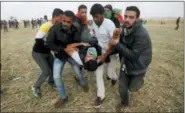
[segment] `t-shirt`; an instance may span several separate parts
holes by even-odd
[[[101,25],[99,26],[97,26],[93,21],[93,28],[94,34],[96,37],[98,41],[98,43],[102,49],[102,53],[105,53],[105,49],[104,49],[105,47],[109,42],[112,37],[113,33],[115,29],[115,25],[114,24],[111,20],[104,18],[104,19]]]

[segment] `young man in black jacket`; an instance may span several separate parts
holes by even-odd
[[[66,62],[69,62],[71,65],[73,69],[76,74],[76,78],[78,79],[80,86],[85,90],[83,91],[88,91],[88,86],[86,81],[84,77],[83,78],[83,73],[79,66],[67,53],[72,50],[66,46],[73,43],[81,43],[80,34],[76,28],[72,25],[75,17],[74,13],[71,11],[65,11],[62,20],[63,18],[62,23],[54,25],[50,30],[47,38],[46,43],[47,47],[51,49],[54,52],[55,56],[54,62],[53,71],[54,80],[58,90],[60,97],[55,104],[55,107],[58,107],[68,101],[68,97],[66,94],[66,93],[63,81],[61,81],[62,77],[62,73]],[[82,43],[81,45],[83,45]]]
[[[55,8],[52,15],[52,20],[45,23],[41,25],[41,26],[35,37],[35,41],[32,52],[32,56],[33,58],[40,68],[42,72],[37,79],[32,88],[34,96],[39,97],[41,96],[40,88],[42,84],[46,79],[49,75],[49,79],[48,82],[52,87],[54,86],[53,73],[52,75],[53,61],[54,59],[52,53],[51,55],[50,49],[46,47],[44,43],[45,43],[46,39],[47,36],[50,28],[55,24],[61,22],[62,14],[63,16],[63,11],[61,9]]]
[[[138,93],[135,93],[140,89],[144,82],[144,77],[147,71],[148,67],[151,62],[152,58],[152,45],[150,37],[146,29],[142,26],[142,21],[138,18],[140,17],[140,13],[139,9],[135,6],[130,6],[126,8],[124,18],[125,16],[124,27],[122,28],[122,32],[120,36],[120,40],[117,40],[114,44],[114,52],[118,52],[122,58],[121,63],[120,73],[119,84],[119,88],[121,100],[121,105],[120,103],[117,107],[119,111],[122,106],[127,106],[129,103],[129,95],[128,91],[130,91],[132,96]]]

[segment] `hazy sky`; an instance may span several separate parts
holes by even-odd
[[[19,19],[24,19],[39,18],[44,16],[42,15],[47,15],[50,19],[51,17],[51,15],[54,8],[60,8],[63,10],[71,10],[75,12],[76,14],[78,6],[81,4],[85,4],[88,8],[88,17],[91,18],[92,18],[89,13],[89,11],[91,7],[95,2],[6,2],[1,2],[1,19],[9,19],[10,16],[13,16]],[[177,17],[179,16],[184,17],[184,2],[96,2],[102,4],[104,6],[107,4],[111,4],[113,7],[122,9],[124,14],[124,11],[127,6],[134,5],[138,7],[140,9],[142,18],[155,17]]]

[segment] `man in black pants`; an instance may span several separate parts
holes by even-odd
[[[179,16],[176,21],[176,26],[175,30],[178,30],[179,26],[180,18]]]
[[[49,76],[49,78],[48,83],[52,86],[54,86],[53,73],[52,75],[53,61],[54,59],[52,53],[51,55],[50,49],[45,46],[45,44],[46,38],[49,32],[49,30],[54,24],[59,23],[63,20],[62,19],[63,11],[61,9],[55,8],[52,15],[52,20],[47,22],[42,25],[36,35],[35,42],[32,53],[32,56],[35,61],[39,66],[40,67],[42,72],[40,76],[37,79],[35,83],[32,88],[34,95],[34,96],[39,97],[41,96],[40,88],[42,83],[43,83],[48,76]]]
[[[142,26],[142,21],[138,18],[140,17],[140,13],[139,9],[135,6],[130,6],[126,8],[125,15],[124,27],[122,28],[122,32],[120,36],[120,40],[116,42],[113,50],[119,53],[122,58],[121,61],[120,75],[119,82],[119,89],[121,100],[121,104],[120,102],[118,107],[117,105],[117,110],[120,110],[121,107],[129,105],[129,90],[130,92],[133,97],[142,86],[144,82],[144,77],[147,71],[148,67],[151,62],[152,58],[152,46],[150,37],[146,29]]]

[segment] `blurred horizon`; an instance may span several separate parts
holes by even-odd
[[[179,17],[184,18],[184,2],[117,2],[111,1],[113,2],[1,2],[1,20],[6,20],[10,19],[11,16],[15,17],[18,20],[28,20],[40,18],[47,14],[49,20],[50,19],[54,8],[59,8],[65,11],[66,10],[70,10],[74,12],[76,15],[78,8],[78,6],[82,4],[86,5],[88,9],[88,19],[92,20],[92,16],[89,14],[91,6],[96,3],[100,3],[103,6],[110,4],[114,7],[112,8],[117,8],[122,10],[122,15],[124,15],[124,12],[127,6],[132,6],[130,5],[137,6],[140,10],[141,14],[140,17],[144,19],[175,19]],[[69,7],[70,5],[70,9]]]

